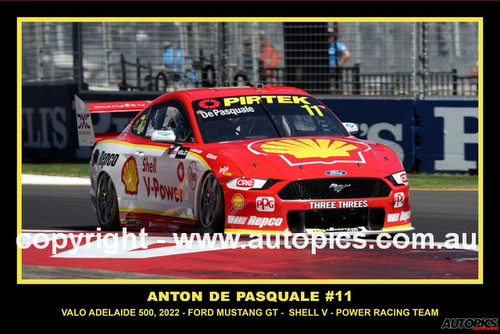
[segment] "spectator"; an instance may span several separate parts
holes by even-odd
[[[342,77],[342,68],[347,61],[351,55],[345,44],[337,40],[337,34],[335,33],[333,28],[328,28],[328,36],[329,48],[328,52],[329,56],[330,80],[330,90],[337,94],[341,94],[340,85]]]
[[[163,53],[163,62],[167,72],[167,77],[178,83],[181,80],[183,71],[182,54],[181,49],[173,47],[170,42],[164,42],[163,45],[164,52]]]
[[[260,43],[260,59],[262,63],[263,68],[262,79],[265,83],[274,84],[278,84],[278,67],[280,63],[281,54],[279,50],[275,49],[273,45],[270,43],[269,38],[264,31],[259,31]]]
[[[235,70],[234,81],[236,85],[238,78],[243,79],[247,85],[254,81],[253,76],[253,66],[254,62],[251,38],[246,37],[243,42],[243,51],[240,57],[238,57],[236,62],[237,66]]]

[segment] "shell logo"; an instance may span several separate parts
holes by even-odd
[[[232,197],[232,202],[233,208],[237,209],[241,209],[243,207],[244,203],[244,199],[242,195],[238,193]]]
[[[139,178],[137,170],[137,164],[135,158],[131,155],[125,162],[122,169],[121,176],[121,180],[125,187],[125,193],[132,195],[137,195],[138,191]]]
[[[357,142],[352,142],[348,140],[328,139],[319,139],[304,138],[302,139],[281,139],[275,140],[254,142],[248,146],[249,150],[256,154],[262,154],[271,155],[276,154],[283,158],[287,163],[291,165],[320,163],[327,164],[332,164],[336,162],[357,163],[365,163],[362,152],[371,148],[368,145]]]
[[[350,156],[349,151],[353,150],[357,148],[355,145],[340,140],[318,139],[314,140],[310,139],[292,139],[288,140],[280,140],[270,141],[261,145],[262,152],[271,153],[289,154],[299,159],[306,158],[313,158],[315,157],[326,158],[334,156]]]

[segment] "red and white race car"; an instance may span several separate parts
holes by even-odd
[[[395,153],[385,145],[355,138],[356,124],[341,122],[321,101],[296,87],[260,86],[251,87],[209,88],[178,91],[165,94],[152,101],[84,103],[76,97],[77,115],[80,143],[94,147],[90,163],[91,197],[101,227],[108,230],[123,227],[131,230],[164,231],[190,230],[212,233],[355,232],[378,233],[382,231],[398,232],[411,230],[409,188],[404,168]],[[120,134],[94,134],[90,118],[91,113],[132,112],[139,112]]]

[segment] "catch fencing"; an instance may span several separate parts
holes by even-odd
[[[51,82],[70,81],[75,83],[79,90],[100,91],[169,91],[186,88],[243,85],[257,82],[295,86],[319,96],[334,97],[390,97],[422,99],[449,97],[471,99],[478,99],[478,52],[479,46],[478,23],[473,21],[417,22],[265,22],[22,22],[22,82]],[[342,55],[349,56],[344,64]]]

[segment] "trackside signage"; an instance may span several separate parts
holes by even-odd
[[[478,101],[466,100],[447,101],[441,100],[418,101],[410,100],[386,100],[324,99],[322,100],[342,121],[357,123],[359,130],[357,137],[385,144],[393,149],[400,159],[407,170],[415,170],[419,172],[454,172],[465,173],[478,168],[478,130],[479,126]]]

